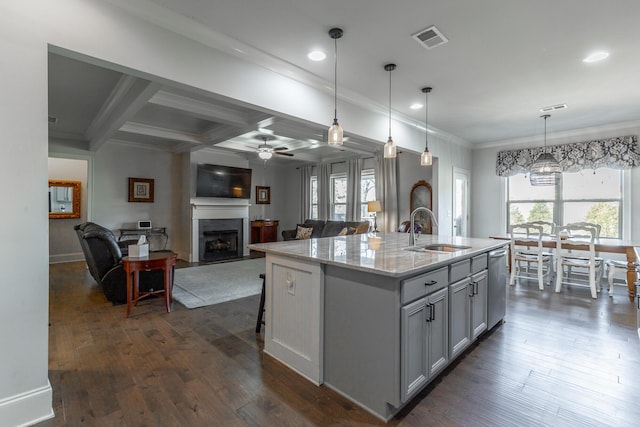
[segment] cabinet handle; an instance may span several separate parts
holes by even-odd
[[[438,283],[437,282],[437,281],[432,280],[428,282],[425,282],[425,286],[432,286]]]
[[[435,318],[435,308],[434,304],[431,304],[429,303],[424,307],[429,309],[429,314],[426,319],[426,322],[430,322],[434,320]]]
[[[470,292],[468,296],[471,297],[473,297],[475,295],[474,292],[474,282],[470,282],[468,285],[469,289],[470,287],[469,292]]]
[[[474,282],[474,295],[477,295],[478,293],[478,282]]]

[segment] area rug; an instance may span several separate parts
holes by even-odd
[[[258,276],[265,272],[265,257],[248,260],[213,264],[209,265],[185,268],[175,270],[173,293],[174,299],[189,308],[196,308],[220,303],[255,295],[261,293],[262,281]]]

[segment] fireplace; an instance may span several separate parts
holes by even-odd
[[[203,219],[199,220],[199,260],[208,262],[240,258],[243,256],[242,246],[243,238],[243,221],[241,217],[237,219]]]
[[[211,258],[212,253],[215,249],[214,259],[220,254],[221,259],[229,259],[226,254],[219,253],[222,247],[236,245],[237,254],[233,257],[240,257],[249,256],[249,250],[247,246],[249,233],[249,201],[245,199],[232,199],[213,198],[209,199],[191,199],[192,212],[191,217],[191,236],[189,258],[190,262],[204,261],[205,245],[206,240],[213,240],[207,254],[207,258]],[[233,231],[237,233],[237,238],[226,235],[211,239],[212,235],[208,235],[205,240],[204,233]],[[216,242],[219,238],[222,241]]]

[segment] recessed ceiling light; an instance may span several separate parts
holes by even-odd
[[[605,59],[609,56],[609,53],[604,51],[598,51],[589,55],[583,59],[583,62],[589,63],[601,61]]]
[[[410,108],[411,109],[415,110],[423,108],[423,104],[419,103],[415,103],[411,105]]]
[[[326,54],[323,52],[318,50],[314,50],[314,51],[309,52],[307,56],[310,60],[315,61],[321,61],[325,59],[326,58]]]

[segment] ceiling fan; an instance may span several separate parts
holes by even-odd
[[[269,136],[261,136],[257,138],[262,139],[263,143],[259,145],[256,151],[257,151],[258,155],[261,159],[266,160],[270,159],[273,154],[283,155],[291,157],[295,155],[289,153],[285,153],[281,151],[288,150],[288,147],[273,147],[266,142],[270,139],[274,139]]]

